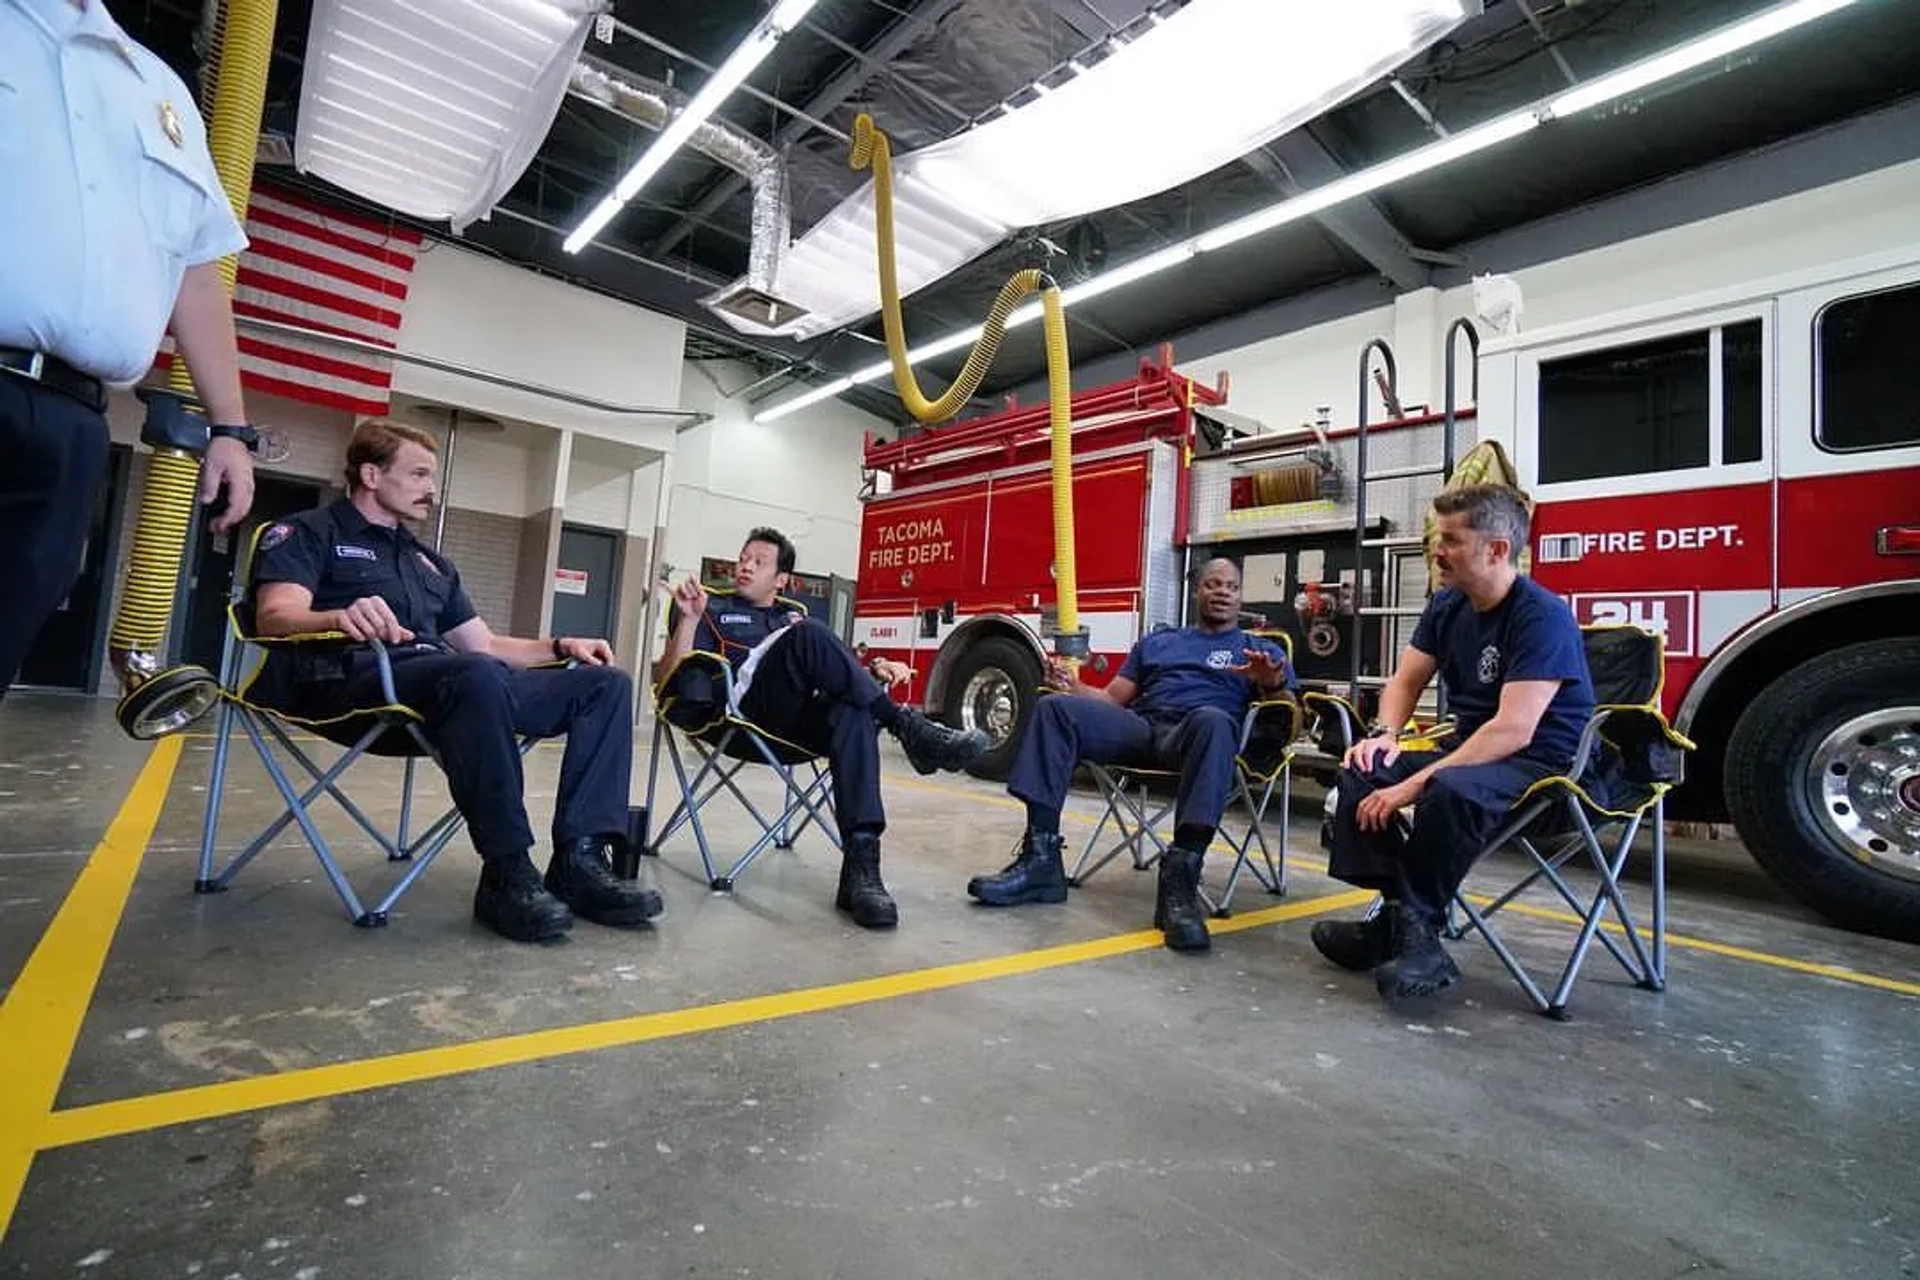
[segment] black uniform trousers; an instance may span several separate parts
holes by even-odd
[[[1444,769],[1431,776],[1415,806],[1411,836],[1395,821],[1380,831],[1360,832],[1355,815],[1360,802],[1374,791],[1402,781],[1446,754],[1437,750],[1401,753],[1392,763],[1364,772],[1344,766],[1339,773],[1328,873],[1339,880],[1402,900],[1438,925],[1454,893],[1516,801],[1534,783],[1561,770],[1545,763],[1517,757]]]
[[[1057,811],[1063,806],[1075,767],[1081,760],[1102,764],[1179,770],[1180,779],[1175,808],[1176,826],[1217,828],[1232,790],[1241,722],[1221,708],[1201,707],[1177,716],[1145,716],[1101,699],[1065,694],[1041,698],[1017,748],[1007,789],[1019,799]]]
[[[885,826],[877,736],[880,722],[894,711],[888,694],[861,665],[853,653],[826,626],[804,621],[788,627],[760,660],[738,707],[741,716],[770,734],[829,759],[837,822],[843,842],[857,832],[881,833]]]
[[[566,735],[552,827],[554,842],[626,834],[632,769],[633,688],[629,674],[613,666],[523,669],[486,655],[450,653],[438,650],[396,648],[390,651],[396,695],[423,718],[423,731],[439,755],[454,802],[468,823],[472,842],[484,859],[513,859],[531,850],[535,842],[524,805],[524,777],[515,734]],[[379,705],[383,701],[376,660],[370,651],[355,652],[346,680],[328,695],[336,710]],[[321,714],[326,709],[304,699],[301,714]]]
[[[103,414],[62,393],[0,371],[0,547],[5,547],[6,563],[0,574],[0,698],[12,683],[44,624],[68,593],[77,577],[97,490],[108,458],[109,434]]]

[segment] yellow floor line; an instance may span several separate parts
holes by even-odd
[[[58,1111],[49,1116],[40,1135],[41,1147],[51,1148],[364,1091],[826,1011],[1082,963],[1161,947],[1161,931],[1150,929],[1049,948],[705,1006],[564,1027],[206,1085]],[[1354,890],[1261,910],[1210,923],[1210,931],[1217,935],[1357,906],[1372,895]]]
[[[54,1103],[129,894],[168,793],[183,746],[177,737],[160,740],[154,747],[119,810],[0,1007],[0,1044],[7,1048],[0,1060],[0,1238],[4,1238],[36,1150],[44,1145],[44,1123]]]
[[[1668,932],[1668,947],[1690,950],[1846,982],[1905,995],[1920,996],[1920,984],[1830,964],[1796,958]],[[911,778],[889,778],[889,782],[953,797],[1024,810],[1024,803],[1014,799]],[[1571,913],[1511,902],[1502,910],[1579,926],[1581,920]],[[1314,873],[1325,874],[1325,861],[1287,857],[1286,864]],[[1062,817],[1090,826],[1098,821],[1098,817],[1068,810]],[[1616,934],[1624,934],[1618,923],[1603,922],[1603,927]],[[1469,894],[1477,906],[1488,905],[1493,899]],[[1642,929],[1643,936],[1650,942],[1652,936]]]
[[[1825,963],[1798,959],[1669,932],[1666,940],[1670,948],[1684,948],[1805,974],[1820,976],[1906,995],[1920,996],[1920,984]],[[1579,926],[1581,918],[1569,912],[1517,903],[1505,904],[1502,911]],[[1615,921],[1602,921],[1601,928],[1615,935],[1624,936],[1625,930]],[[1489,906],[1494,899],[1469,893],[1468,898],[1478,907]],[[1653,935],[1647,928],[1637,930],[1644,941],[1651,944]]]

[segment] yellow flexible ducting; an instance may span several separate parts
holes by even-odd
[[[976,392],[998,352],[1008,317],[1021,300],[1034,292],[1041,293],[1049,385],[1057,627],[1063,638],[1079,632],[1071,470],[1071,377],[1064,314],[1058,287],[1039,269],[1022,269],[1007,280],[991,305],[981,333],[950,387],[938,399],[930,400],[920,388],[909,361],[898,287],[895,253],[890,143],[864,112],[856,118],[848,164],[855,170],[872,168],[875,184],[876,246],[885,338],[897,393],[915,419],[932,425],[952,417]]]
[[[199,459],[181,449],[158,449],[151,458],[132,547],[128,580],[119,602],[109,639],[113,663],[124,687],[143,664],[129,659],[158,649],[167,629],[175,587],[182,570],[186,537],[197,503]],[[216,31],[216,68],[207,81],[207,99],[200,104],[208,126],[208,144],[222,188],[237,218],[244,222],[251,188],[277,11],[277,0],[236,0],[224,6]],[[192,396],[194,388],[185,360],[176,356],[169,371],[168,390]],[[231,255],[218,263],[224,286],[231,296],[238,260]]]

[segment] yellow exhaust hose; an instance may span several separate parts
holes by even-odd
[[[1041,293],[1049,388],[1057,624],[1062,656],[1084,657],[1085,645],[1078,618],[1071,460],[1071,368],[1059,287],[1038,269],[1022,269],[1007,280],[991,305],[981,333],[950,387],[937,400],[929,400],[920,388],[909,361],[897,281],[890,144],[867,113],[856,117],[848,164],[855,170],[871,168],[875,183],[876,245],[885,339],[898,395],[916,420],[933,425],[950,418],[971,399],[990,368],[1004,335],[1007,318],[1022,299],[1033,293]]]
[[[173,596],[182,571],[187,536],[196,508],[200,460],[181,448],[160,447],[151,456],[130,556],[129,571],[110,633],[110,659],[125,692],[134,690],[157,674],[156,652],[163,642],[170,619]],[[216,28],[214,65],[202,106],[207,123],[209,149],[224,193],[236,217],[244,224],[251,188],[277,13],[277,0],[235,0],[223,6]],[[177,353],[168,373],[168,390],[191,398],[195,389],[184,359]],[[224,288],[231,297],[237,272],[237,257],[229,256],[218,263]],[[133,731],[128,704],[122,700],[121,724]]]

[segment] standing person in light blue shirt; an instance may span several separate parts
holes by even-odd
[[[214,433],[203,462],[200,501],[228,500],[211,525],[217,533],[236,527],[252,503],[253,481],[231,306],[217,263],[247,245],[208,152],[205,128],[187,86],[159,58],[126,36],[99,0],[0,0],[0,242],[7,260],[0,272],[0,543],[8,552],[0,580],[0,697],[4,694],[41,627],[72,586],[107,456],[106,387],[142,379],[169,329],[187,363]]]
[[[1195,586],[1196,624],[1149,634],[1135,644],[1117,675],[1101,690],[1068,678],[1057,665],[1051,683],[1064,696],[1041,698],[1023,734],[1008,780],[1008,790],[1027,805],[1027,826],[1014,862],[997,874],[973,877],[968,893],[989,907],[1065,902],[1068,888],[1062,860],[1061,811],[1074,770],[1081,761],[1171,769],[1180,772],[1172,845],[1160,860],[1155,921],[1169,950],[1206,951],[1211,943],[1198,895],[1202,861],[1232,793],[1242,721],[1252,700],[1294,698],[1299,688],[1284,651],[1270,640],[1241,631],[1242,576],[1234,561],[1214,558],[1200,568]]]

